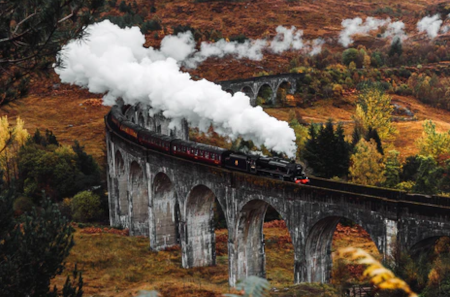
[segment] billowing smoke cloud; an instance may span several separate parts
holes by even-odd
[[[303,30],[297,30],[293,25],[290,29],[279,25],[276,29],[277,35],[270,41],[262,39],[252,40],[247,40],[243,43],[239,43],[235,41],[230,42],[222,39],[214,43],[206,42],[202,42],[198,51],[195,47],[195,42],[191,32],[189,31],[173,36],[172,35],[164,37],[159,51],[151,50],[152,60],[163,60],[169,57],[174,59],[189,68],[194,68],[207,59],[211,57],[222,58],[227,55],[232,55],[238,59],[246,58],[257,61],[262,60],[264,50],[270,51],[277,54],[290,50],[302,50],[311,55],[315,55],[321,52],[324,41],[319,38],[311,41],[302,39],[303,34]]]
[[[309,54],[313,56],[318,54],[322,51],[322,47],[325,43],[325,40],[321,38],[317,38],[312,41],[312,49]]]
[[[383,36],[384,37],[392,38],[392,41],[399,39],[403,42],[407,37],[407,36],[404,30],[405,26],[405,24],[401,21],[395,21],[397,22],[389,23]]]
[[[174,126],[184,118],[192,125],[206,132],[211,124],[219,134],[229,136],[232,140],[239,136],[252,141],[258,146],[264,144],[267,148],[286,153],[290,158],[295,155],[295,134],[286,122],[278,120],[266,114],[261,107],[251,107],[249,98],[240,92],[233,95],[223,91],[220,86],[206,80],[193,81],[188,73],[181,72],[178,61],[183,60],[192,53],[189,38],[184,35],[187,46],[183,48],[173,48],[180,38],[166,40],[159,51],[152,48],[144,49],[145,38],[137,27],[122,29],[106,21],[87,27],[88,36],[85,41],[70,41],[59,54],[64,66],[55,69],[64,83],[69,83],[88,88],[92,93],[105,93],[104,105],[113,105],[117,97],[122,97],[127,104],[135,104],[139,102],[152,106],[153,112],[162,111],[165,117],[171,118]]]
[[[341,24],[345,28],[340,32],[339,42],[345,47],[346,47],[353,42],[352,35],[359,34],[366,34],[371,31],[378,29],[380,27],[390,23],[390,19],[380,19],[369,17],[363,22],[361,18],[358,17],[353,19],[347,19],[343,20]]]
[[[325,42],[321,39],[309,40],[303,40],[303,30],[297,30],[294,25],[290,29],[279,25],[276,29],[277,35],[270,41],[262,39],[252,40],[247,40],[242,43],[226,41],[222,39],[214,43],[202,42],[199,50],[183,61],[184,65],[193,68],[208,58],[213,57],[221,58],[227,55],[234,55],[237,59],[246,58],[258,61],[263,59],[263,51],[267,50],[277,54],[290,50],[302,50],[311,55],[315,55],[321,52],[322,46]]]
[[[373,17],[369,17],[364,21],[358,17],[353,19],[346,19],[342,21],[342,25],[344,28],[341,32],[339,37],[339,41],[344,47],[348,47],[353,41],[352,36],[356,34],[366,34],[381,27],[386,27],[386,31],[383,35],[384,38],[392,38],[393,41],[397,39],[404,40],[408,37],[407,36],[404,31],[405,26],[402,21],[391,22],[391,18],[382,19],[378,19]]]
[[[430,39],[431,37],[432,39],[436,37],[439,31],[441,25],[443,21],[440,18],[440,16],[441,15],[437,14],[433,16],[427,16],[421,19],[417,24],[417,28],[420,34],[421,33],[425,31]]]

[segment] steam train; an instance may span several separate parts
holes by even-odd
[[[223,167],[232,170],[244,172],[256,175],[265,176],[282,180],[303,184],[309,183],[309,179],[306,177],[301,165],[281,158],[257,156],[245,154],[213,146],[190,141],[186,141],[150,131],[128,120],[123,114],[122,109],[118,106],[113,106],[106,119],[111,126],[125,138],[134,142],[138,142],[145,147],[154,150],[203,163]]]

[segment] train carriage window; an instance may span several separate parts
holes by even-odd
[[[175,146],[173,146],[173,150],[176,151],[177,149],[177,147]]]
[[[205,152],[205,158],[209,159],[209,152]]]
[[[198,150],[196,148],[194,151],[195,156],[199,155],[198,154]]]

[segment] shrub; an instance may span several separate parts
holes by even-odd
[[[244,35],[242,34],[238,34],[240,35],[232,36],[229,38],[230,42],[233,42],[234,41],[238,43],[243,43],[249,39]]]
[[[405,84],[402,84],[395,89],[395,93],[398,95],[404,95],[402,96],[412,95],[413,91],[409,86]]]
[[[26,212],[31,212],[32,208],[33,208],[34,204],[30,198],[28,197],[23,196],[16,198],[13,204],[14,215],[19,216],[25,213]]]
[[[72,215],[74,220],[77,221],[86,222],[94,220],[97,217],[101,215],[100,204],[101,206],[100,196],[96,195],[89,191],[84,191],[77,194],[72,198],[71,205]]]
[[[335,97],[339,97],[342,96],[343,92],[343,87],[339,84],[334,84],[333,87],[333,94]]]
[[[352,62],[356,62],[358,58],[359,53],[357,49],[353,48],[348,48],[350,49],[345,50],[342,55],[342,60],[343,64],[347,66]]]

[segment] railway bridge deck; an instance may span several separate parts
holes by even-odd
[[[269,206],[273,207],[285,221],[291,237],[294,249],[294,282],[326,282],[330,280],[332,262],[331,255],[331,243],[334,229],[341,218],[347,218],[362,226],[368,232],[381,254],[388,256],[395,245],[411,250],[421,249],[434,243],[437,238],[450,235],[450,199],[443,197],[431,197],[407,194],[403,192],[318,179],[314,179],[312,185],[302,185],[241,173],[199,163],[150,150],[124,138],[107,124],[106,139],[107,143],[110,225],[120,225],[130,229],[131,235],[149,236],[151,250],[160,250],[180,243],[182,251],[182,266],[188,268],[215,264],[215,236],[213,222],[215,199],[224,212],[228,231],[229,283],[234,286],[238,280],[251,275],[265,276],[265,263],[264,240],[262,229],[265,214]]]

